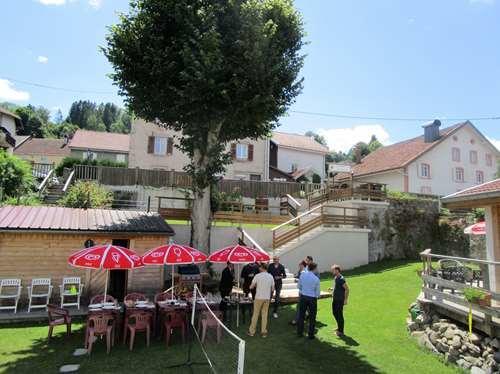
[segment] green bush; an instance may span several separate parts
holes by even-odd
[[[4,198],[20,196],[30,190],[33,186],[34,180],[32,176],[31,167],[29,163],[21,159],[2,150],[0,152],[0,182],[1,196]]]
[[[467,301],[471,303],[478,303],[479,300],[483,300],[487,295],[487,293],[479,289],[470,287],[466,287],[463,291],[464,296]]]
[[[127,164],[124,162],[118,162],[104,159],[102,160],[95,160],[85,159],[70,157],[65,157],[58,165],[55,170],[57,176],[62,176],[64,168],[72,169],[76,165],[104,166],[113,167],[127,167]]]
[[[79,208],[110,208],[113,198],[112,193],[94,182],[79,181],[72,185],[66,194],[59,202],[59,204],[66,207]]]
[[[16,197],[10,197],[4,200],[4,204],[7,205],[12,205],[33,206],[38,206],[42,204],[37,194],[33,193],[30,193],[25,195]]]

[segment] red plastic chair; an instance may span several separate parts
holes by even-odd
[[[168,348],[173,329],[177,328],[181,328],[182,340],[185,344],[185,336],[187,327],[186,318],[186,311],[175,311],[167,313],[166,312],[164,325],[166,337],[166,344]]]
[[[221,323],[213,316],[215,315],[221,321],[223,317],[222,311],[214,311],[212,316],[212,313],[208,311],[202,311],[198,323],[198,335],[201,331],[201,342],[204,343],[205,341],[206,335],[208,328],[216,328],[217,338],[217,343],[220,343],[221,338],[222,334],[222,330]]]
[[[88,318],[88,335],[86,343],[88,344],[88,354],[90,355],[92,350],[93,344],[97,337],[101,337],[106,336],[107,352],[109,354],[112,345],[114,345],[114,337],[113,326],[111,322],[113,322],[114,318],[111,314],[103,314],[101,315],[93,315]]]
[[[129,301],[135,302],[138,301],[146,301],[147,299],[145,295],[140,293],[131,293],[127,295],[126,295],[124,299],[124,301],[125,303]]]
[[[132,351],[135,339],[136,332],[146,332],[146,338],[147,348],[150,344],[151,328],[151,323],[150,321],[151,317],[151,313],[146,313],[140,312],[142,313],[134,313],[129,316],[127,324],[126,329],[130,331],[130,337],[129,350]]]
[[[51,304],[47,305],[48,313],[48,320],[49,324],[48,339],[52,337],[53,330],[55,326],[59,326],[66,325],[67,333],[68,337],[71,333],[71,318],[67,309],[64,309]]]
[[[96,295],[92,297],[89,304],[97,304],[105,302],[112,302],[116,304],[116,300],[113,296],[109,295],[106,295],[106,298],[104,302],[104,295],[102,294],[99,295]]]

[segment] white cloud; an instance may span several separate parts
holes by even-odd
[[[103,0],[89,0],[88,3],[91,7],[95,9],[99,9],[101,7]]]
[[[469,3],[474,4],[481,4],[492,5],[494,4],[496,0],[469,0]]]
[[[49,61],[48,57],[44,56],[38,56],[37,61],[40,63],[44,64],[48,63],[48,59]]]
[[[8,101],[25,101],[29,100],[30,96],[29,92],[24,91],[16,90],[11,82],[5,79],[0,79],[0,99]]]
[[[38,2],[44,5],[57,5],[55,6],[64,5],[66,2],[66,0],[38,0]]]
[[[390,143],[389,134],[382,125],[358,125],[348,128],[322,129],[317,130],[318,134],[322,135],[326,138],[328,145],[331,150],[338,151],[340,150],[346,152],[354,145],[360,141],[369,142],[372,135],[375,135],[382,144],[386,144]]]
[[[500,152],[500,139],[496,139],[488,137],[488,139]]]

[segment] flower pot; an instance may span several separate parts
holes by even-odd
[[[478,300],[478,304],[483,307],[490,307],[491,305],[491,301],[492,297],[491,294],[486,294],[483,298]]]

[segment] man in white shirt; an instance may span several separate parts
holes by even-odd
[[[267,335],[267,330],[268,312],[271,298],[275,288],[275,284],[273,276],[267,272],[267,264],[261,263],[259,267],[259,273],[254,277],[249,289],[256,289],[252,319],[248,334],[250,336],[254,336],[255,334],[259,316],[261,316],[261,336],[266,339]]]

